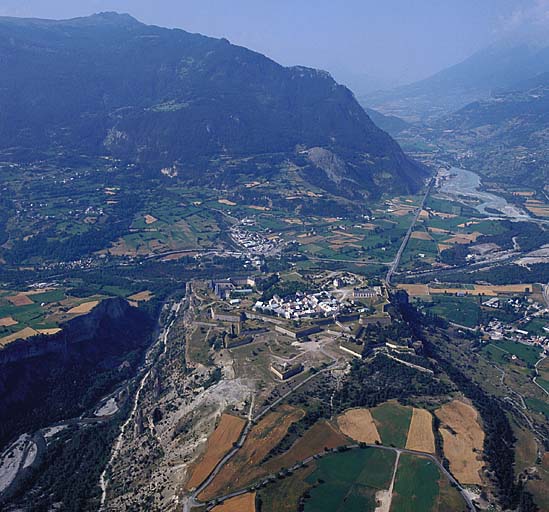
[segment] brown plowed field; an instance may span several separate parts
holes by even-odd
[[[23,293],[18,293],[17,295],[11,296],[6,297],[6,299],[14,305],[16,306],[20,306],[29,305],[33,304],[33,301],[29,298],[27,294]]]
[[[239,438],[246,423],[244,419],[228,414],[223,414],[217,427],[208,439],[205,452],[192,472],[192,476],[187,484],[187,489],[195,488],[203,482],[210,474],[222,458],[229,452],[233,445]]]
[[[230,499],[226,501],[222,504],[217,506],[212,509],[212,512],[255,512],[255,500],[256,492],[241,495]]]
[[[265,474],[265,470],[260,465],[263,460],[273,447],[277,445],[286,434],[291,424],[299,420],[304,414],[302,410],[289,406],[282,406],[264,416],[251,430],[243,446],[229,462],[223,467],[210,484],[198,497],[202,501],[210,500],[221,494],[242,488],[257,478]]]
[[[334,448],[349,444],[349,440],[326,421],[319,421],[306,431],[304,435],[297,440],[287,452],[267,462],[264,466],[269,473],[277,472],[281,469],[290,467],[303,460],[318,453],[322,453],[325,448]]]

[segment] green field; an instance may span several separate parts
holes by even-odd
[[[433,313],[451,322],[472,328],[478,325],[480,318],[481,311],[477,298],[469,297],[459,297],[440,295],[434,295],[431,303],[426,306]]]
[[[439,487],[438,482],[441,477],[440,472],[434,462],[428,459],[414,456],[407,454],[402,454],[400,458],[395,483],[392,503],[391,512],[401,512],[432,511],[435,506],[437,497],[439,493]]]
[[[310,491],[310,497],[305,504],[305,512],[360,512],[376,510],[375,495],[378,489],[388,489],[391,479],[396,455],[391,451],[372,448],[361,450],[354,450],[326,456],[317,462],[315,471],[304,480],[313,487]]]
[[[529,408],[544,415],[549,420],[549,402],[535,398],[526,398],[525,400],[528,407]]]
[[[371,410],[371,412],[376,424],[383,444],[399,447],[405,447],[412,414],[412,408],[403,406],[395,402],[387,402]]]
[[[483,350],[484,353],[490,354],[495,361],[499,363],[509,362],[509,356],[515,355],[530,366],[534,366],[537,361],[539,360],[541,352],[541,348],[526,345],[521,343],[505,340],[488,344]]]

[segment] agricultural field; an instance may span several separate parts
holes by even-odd
[[[403,406],[394,401],[390,401],[371,409],[371,413],[382,441],[382,444],[392,446],[404,448],[406,445],[408,433],[410,426],[413,411],[411,407]]]
[[[441,295],[432,295],[429,301],[423,302],[422,304],[426,310],[443,318],[450,322],[467,327],[473,328],[480,324],[481,316],[481,309],[478,298],[470,297],[460,297]]]
[[[371,413],[369,409],[350,409],[338,417],[337,421],[340,431],[355,441],[369,444],[373,444],[377,442],[381,443],[381,439]]]
[[[411,297],[443,294],[448,295],[477,296],[481,295],[491,297],[502,295],[507,295],[511,296],[518,295],[529,295],[538,287],[534,284],[498,285],[470,285],[459,287],[448,285],[438,285],[408,284],[398,284],[397,288],[406,290]]]
[[[286,434],[291,424],[299,420],[304,414],[302,410],[287,406],[282,406],[275,411],[270,412],[255,425],[250,432],[243,446],[237,453],[222,469],[216,476],[208,487],[199,495],[199,499],[204,500],[211,499],[225,492],[242,488],[265,473],[265,469],[261,467],[261,463],[273,447],[277,445]]]
[[[105,296],[98,296],[96,300],[90,301],[86,298],[80,298],[68,295],[66,289],[49,289],[45,290],[17,291],[6,291],[0,292],[0,346],[4,346],[18,339],[25,339],[40,334],[54,334],[59,332],[61,323],[75,317],[89,312],[91,303],[96,306]]]
[[[396,454],[391,451],[372,447],[328,454],[310,463],[307,467],[296,470],[292,475],[267,486],[258,493],[262,512],[296,512],[300,501],[306,512],[358,511],[362,512],[387,511],[463,512],[467,509],[458,491],[452,487],[433,462],[425,458],[408,455],[401,455],[397,469],[393,493],[389,492],[391,482],[395,468]]]
[[[308,429],[291,447],[288,451],[277,457],[266,461],[263,465],[268,472],[274,473],[278,471],[282,468],[287,468],[312,456],[323,452],[327,449],[332,449],[349,444],[349,439],[341,433],[329,422],[321,420]]]
[[[316,470],[307,477],[306,482],[313,487],[309,492],[310,498],[305,501],[305,512],[325,512],[339,511],[360,512],[366,510],[374,510],[376,506],[376,493],[389,488],[396,456],[393,452],[374,448],[370,448],[363,450],[354,450],[324,457],[316,463]]]
[[[533,367],[540,358],[542,350],[540,347],[527,345],[521,343],[508,340],[502,340],[489,343],[483,349],[484,355],[500,364],[512,363],[511,357],[515,356],[520,360],[527,364],[529,367]]]
[[[248,493],[226,500],[223,504],[215,506],[212,510],[212,512],[255,512],[256,508],[255,505],[256,493]]]
[[[435,453],[435,442],[433,430],[433,417],[429,411],[422,409],[414,408],[407,437],[406,446],[407,449],[429,453]]]
[[[481,459],[484,439],[484,433],[480,424],[478,412],[470,405],[458,400],[454,400],[437,409],[436,414],[441,423],[440,430],[443,440],[443,451],[449,462],[451,472],[460,483],[482,485],[481,473],[483,464]]]
[[[399,460],[390,512],[408,512],[425,511],[442,512],[451,511],[455,512],[462,511],[467,511],[467,507],[458,491],[451,487],[436,465],[429,459],[402,453]]]
[[[214,431],[208,439],[204,453],[199,460],[197,464],[191,471],[191,477],[186,486],[189,489],[197,488],[210,474],[222,458],[232,449],[233,445],[239,438],[245,425],[245,420],[241,418],[228,414],[223,414],[220,419],[219,423]]]

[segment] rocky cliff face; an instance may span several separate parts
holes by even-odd
[[[152,339],[155,323],[147,313],[132,307],[124,299],[110,299],[104,301],[88,314],[68,322],[60,333],[50,337],[43,336],[13,343],[0,353],[0,446],[15,435],[23,432],[36,430],[52,422],[77,416],[93,405],[98,399],[107,394],[119,383],[130,377],[141,362],[144,351]]]
[[[71,320],[64,325],[62,331],[54,335],[40,335],[24,340],[19,340],[0,350],[0,365],[17,362],[23,360],[50,354],[61,354],[69,350],[69,345],[87,342],[96,338],[105,323],[117,323],[122,321],[126,318],[135,318],[134,312],[128,302],[120,298],[103,300],[88,314]]]

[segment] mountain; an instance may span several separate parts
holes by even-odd
[[[439,134],[439,142],[447,147],[458,148],[465,157],[465,164],[473,167],[489,175],[496,175],[501,179],[523,184],[542,187],[549,182],[549,72],[519,83],[508,91],[495,94],[489,99],[474,102],[452,114],[441,119],[434,125]]]
[[[388,133],[393,137],[395,137],[403,131],[407,129],[411,126],[408,122],[396,116],[390,115],[385,115],[373,109],[365,108],[366,112],[372,121],[380,128]]]
[[[405,156],[396,142],[374,125],[348,89],[338,84],[325,72],[302,67],[283,67],[262,55],[220,39],[142,24],[128,15],[102,13],[91,17],[60,21],[28,19],[0,18],[0,61],[3,71],[0,77],[0,154],[4,159],[30,157],[37,158],[61,152],[118,158],[157,170],[174,166],[182,177],[189,168],[209,169],[213,160],[277,153],[290,156],[319,146],[342,161],[336,179],[327,178],[335,189],[358,188],[371,195],[386,187],[405,192],[418,189],[426,171]],[[332,173],[307,160],[317,174]]]
[[[517,82],[533,78],[549,70],[549,44],[546,39],[531,41],[522,41],[514,39],[502,41],[480,51],[463,61],[421,81],[391,90],[369,95],[361,99],[362,103],[382,112],[399,116],[411,121],[427,121],[456,110],[474,101],[488,98],[492,93],[510,88]]]

